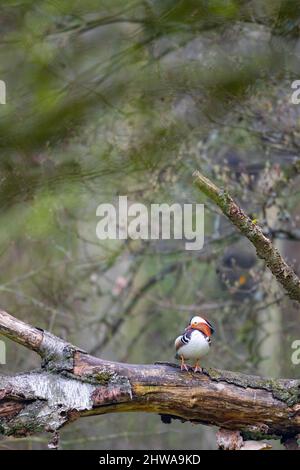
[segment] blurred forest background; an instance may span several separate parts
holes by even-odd
[[[298,310],[258,260],[252,248],[193,185],[192,172],[198,169],[229,191],[261,226],[300,276],[300,198],[299,189],[300,105],[291,104],[292,82],[300,77],[300,1],[268,0],[262,1],[230,0],[83,0],[13,0],[0,2],[0,77],[7,85],[7,104],[0,106],[0,279],[1,307],[24,321],[49,330],[100,357],[120,361],[149,363],[174,360],[173,342],[193,314],[203,313],[216,327],[212,350],[204,365],[276,377],[299,377],[300,368],[291,362],[292,342],[300,337]],[[185,251],[184,241],[99,241],[96,237],[96,208],[101,202],[115,202],[118,195],[127,195],[130,202],[205,203],[205,245],[201,251]],[[216,446],[213,428],[174,421],[169,425],[162,424],[158,415],[135,414],[112,415],[82,419],[61,431],[61,448],[66,449],[210,449]],[[37,356],[7,340],[7,364],[0,366],[0,373],[12,373],[39,366]],[[49,436],[1,440],[0,449],[45,449]]]

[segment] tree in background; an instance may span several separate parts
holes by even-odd
[[[102,2],[91,1],[39,2],[1,2],[1,78],[7,84],[7,105],[0,105],[1,147],[1,280],[2,306],[26,322],[42,327],[102,358],[133,362],[169,361],[173,355],[172,342],[190,316],[201,311],[215,323],[218,334],[207,364],[246,373],[260,373],[275,376],[297,376],[299,370],[291,362],[291,343],[298,336],[297,308],[277,286],[261,261],[257,260],[252,248],[220,214],[213,203],[202,195],[192,183],[192,173],[198,169],[218,185],[227,189],[280,250],[297,272],[298,252],[299,106],[291,104],[291,83],[299,78],[298,39],[299,6],[293,1],[265,1],[263,5],[241,1],[188,1],[168,1]],[[182,242],[98,241],[95,234],[97,204],[114,200],[125,193],[132,202],[204,202],[206,207],[206,236],[204,249],[196,253],[186,251]],[[149,418],[145,429],[144,418],[127,416],[118,419],[118,429],[123,428],[122,446],[137,446],[130,438],[143,430],[147,437],[139,437],[138,445],[169,448],[199,446],[199,427],[178,438],[178,423],[174,422],[166,429],[155,417]],[[80,443],[74,442],[75,425],[65,434],[66,447],[74,445],[116,446],[115,440],[106,438],[96,417],[95,427],[80,425]],[[23,350],[7,343],[7,366],[2,368],[4,373],[28,369],[37,365],[35,356],[24,356]],[[108,434],[117,435],[114,418],[103,417]],[[202,447],[213,446],[213,440],[207,443],[204,431]]]

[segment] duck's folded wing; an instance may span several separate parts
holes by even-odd
[[[186,333],[177,337],[175,341],[175,346],[177,352],[178,350],[178,349],[184,345],[188,344],[190,342],[191,338],[191,333],[190,331]]]
[[[182,335],[181,335],[177,337],[175,341],[175,348],[177,352],[178,350],[182,345],[183,344],[181,340],[182,340]]]

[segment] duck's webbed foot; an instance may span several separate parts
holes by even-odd
[[[189,371],[189,368],[187,364],[185,364],[184,359],[183,355],[182,357],[181,355],[181,364],[180,368],[181,366],[181,371]]]
[[[198,362],[197,360],[194,366],[194,369],[193,369],[195,373],[200,372],[198,373],[202,373],[202,369],[199,364],[199,360]]]

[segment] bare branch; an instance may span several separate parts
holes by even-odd
[[[0,330],[3,335],[20,344],[34,351],[39,352],[43,337],[42,331],[39,330],[13,317],[5,311],[0,310]]]
[[[79,349],[46,331],[31,326],[19,320],[2,310],[0,310],[0,333],[10,339],[38,353],[43,359],[43,365],[47,365],[48,367],[57,368],[71,369],[73,364],[71,360],[72,352]]]
[[[278,250],[274,247],[272,243],[263,233],[262,229],[248,217],[240,207],[224,189],[220,189],[212,182],[198,171],[196,171],[193,176],[195,177],[195,183],[201,191],[218,205],[224,214],[238,229],[242,234],[246,236],[256,249],[258,257],[264,260],[267,266],[280,284],[283,286],[291,299],[300,302],[300,280],[293,270],[282,257]]]

